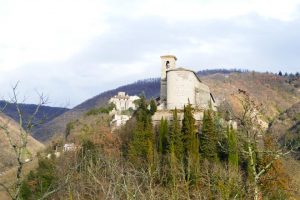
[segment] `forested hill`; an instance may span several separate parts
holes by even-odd
[[[35,118],[35,124],[47,123],[56,117],[60,115],[69,110],[70,109],[58,107],[42,106],[41,106]],[[3,113],[13,119],[17,122],[19,121],[19,117],[16,106],[15,104],[4,102],[6,101],[0,101],[0,108],[4,108]],[[37,107],[37,105],[33,104],[19,104],[19,107],[23,117],[24,122],[26,122],[28,118],[29,117],[34,113]]]
[[[300,101],[295,104],[282,113],[270,124],[269,131],[274,135],[280,140],[282,144],[287,144],[291,142],[295,142],[300,143]]]
[[[209,86],[214,96],[219,102],[224,100],[229,101],[232,93],[237,91],[239,88],[249,92],[250,95],[253,96],[256,101],[265,105],[266,114],[265,115],[267,121],[272,119],[298,101],[300,97],[300,77],[281,76],[269,73],[250,72],[238,70],[211,70],[213,71],[206,70],[198,72],[202,81]],[[76,119],[82,116],[89,110],[96,107],[101,107],[107,102],[109,98],[117,94],[118,91],[123,91],[131,95],[138,95],[142,93],[148,98],[158,97],[160,92],[160,78],[155,78],[134,82],[134,83],[122,86],[115,89],[104,92],[88,100],[48,122],[34,132],[34,137],[39,140],[46,141],[54,135],[61,135],[64,133],[67,123]]]
[[[91,109],[91,108],[96,106],[100,106],[106,103],[109,99],[111,97],[117,94],[117,92],[122,91],[123,91],[130,95],[137,95],[144,94],[148,99],[153,98],[159,96],[160,86],[160,79],[158,78],[149,78],[151,79],[140,80],[130,84],[119,87],[118,88],[106,91],[82,103],[74,108],[76,110],[82,110]]]
[[[93,107],[101,105],[109,100],[109,98],[115,95],[119,91],[123,91],[130,95],[138,95],[142,93],[144,94],[147,99],[154,98],[158,97],[160,92],[160,78],[148,78],[150,79],[140,80],[130,84],[119,87],[118,88],[106,91],[96,96],[91,98],[75,107],[74,109],[79,110],[83,109],[84,111],[87,107],[89,109]],[[206,76],[214,74],[222,74],[224,75],[232,73],[244,73],[248,71],[246,70],[234,69],[213,69],[211,70],[202,70],[197,72],[198,76]]]

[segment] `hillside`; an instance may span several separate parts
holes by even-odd
[[[0,157],[0,173],[3,172],[12,167],[16,164],[15,156],[13,151],[9,144],[9,142],[7,138],[4,134],[2,130],[0,130],[0,150],[1,148]],[[20,142],[19,141],[19,127],[17,123],[15,121],[8,117],[3,114],[0,114],[0,123],[3,124],[9,122],[7,126],[8,126],[8,130],[11,136],[12,141],[16,143]],[[32,137],[28,135],[28,143],[27,147],[28,152],[25,153],[29,154],[26,156],[34,156],[36,153],[44,148],[44,145],[39,142]]]
[[[34,121],[34,124],[38,124],[37,126],[42,123],[46,123],[58,116],[69,110],[70,109],[58,107],[42,106],[41,106],[38,113],[37,114]],[[15,105],[11,103],[7,103],[4,101],[0,101],[0,108],[3,108],[5,105],[4,114],[8,116],[16,121],[19,121],[19,118],[17,110]],[[30,104],[19,104],[20,111],[22,112],[25,123],[30,115],[31,116],[35,111],[37,106],[38,105]]]
[[[269,122],[273,119],[280,113],[288,108],[298,101],[300,97],[299,84],[299,78],[292,81],[287,77],[279,76],[267,73],[245,72],[238,72],[230,73],[226,70],[223,74],[218,71],[218,73],[213,74],[204,71],[197,73],[201,75],[201,80],[210,87],[211,91],[216,99],[219,103],[225,100],[230,102],[231,98],[231,94],[240,89],[246,90],[257,102],[262,104],[264,108],[264,120]],[[59,135],[63,134],[67,123],[78,118],[91,108],[103,106],[111,96],[115,95],[119,91],[124,91],[130,95],[139,94],[143,92],[147,98],[155,97],[159,96],[160,88],[160,84],[159,79],[147,79],[149,80],[140,81],[111,90],[102,93],[86,101],[49,122],[44,125],[34,132],[34,137],[39,140],[45,141],[55,135]]]
[[[87,100],[79,105],[68,111],[48,122],[44,124],[39,128],[33,132],[33,136],[37,139],[41,141],[45,141],[55,134],[61,135],[64,131],[67,123],[76,119],[82,116],[89,110],[96,107],[100,107],[106,104],[110,97],[116,95],[118,91],[124,91],[130,95],[138,95],[144,93],[147,98],[157,97],[159,95],[160,87],[160,81],[157,77],[156,79],[150,79],[139,81],[134,83],[119,87],[115,89],[104,92],[92,98]]]
[[[269,132],[273,134],[283,145],[285,141],[287,143],[290,141],[296,141],[300,142],[300,100],[299,102],[295,104],[279,115],[271,124],[269,128]]]
[[[231,103],[231,105],[235,105],[237,102],[233,102],[232,94],[236,92],[239,89],[247,91],[257,104],[261,104],[262,108],[262,113],[265,121],[270,122],[277,116],[282,112],[300,100],[300,88],[298,84],[300,83],[300,78],[299,78],[291,82],[289,77],[278,76],[271,74],[267,73],[249,72],[243,73],[232,73],[229,75],[219,74],[215,74],[207,76],[201,77],[202,81],[207,84],[210,88],[215,97],[219,103],[223,101]]]

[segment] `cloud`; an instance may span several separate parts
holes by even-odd
[[[0,9],[0,22],[4,24],[5,31],[0,31],[0,70],[1,76],[0,83],[3,87],[0,92],[0,96],[7,95],[9,86],[18,80],[22,81],[19,89],[29,97],[28,102],[34,102],[32,91],[36,90],[43,91],[50,96],[51,105],[61,105],[70,100],[71,107],[103,91],[144,78],[160,76],[160,55],[167,54],[175,54],[178,58],[178,65],[198,70],[210,68],[247,68],[251,70],[279,72],[279,70],[293,72],[298,70],[299,57],[296,53],[300,50],[299,37],[300,26],[298,1],[288,0],[283,3],[276,1],[217,1],[184,1],[137,1],[131,1],[122,6],[119,1],[76,1],[70,0],[52,1],[45,4],[40,1],[30,0],[15,6],[16,1],[6,1]]]

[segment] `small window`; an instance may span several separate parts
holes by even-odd
[[[166,61],[166,68],[168,69],[170,66],[170,62],[168,61]]]

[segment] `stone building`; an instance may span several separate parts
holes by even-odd
[[[113,117],[112,122],[111,120],[110,124],[112,128],[119,127],[126,124],[126,123],[131,117],[132,116],[128,115],[115,114]]]
[[[136,96],[130,96],[128,95],[124,92],[118,92],[118,94],[112,97],[109,101],[109,103],[113,103],[115,104],[115,108],[110,112],[110,115],[112,115],[112,120],[110,123],[112,130],[125,124],[131,118],[131,114],[130,110],[136,110],[137,108],[135,102],[135,101],[140,99],[140,97]]]
[[[124,111],[130,109],[130,108],[134,110],[136,109],[135,100],[141,99],[137,96],[130,96],[124,92],[118,92],[118,94],[113,97],[109,100],[109,103],[114,103],[117,111]]]
[[[161,57],[161,88],[159,101],[158,110],[153,117],[153,121],[159,121],[162,117],[171,120],[172,116],[172,109],[173,111],[176,107],[179,111],[178,116],[180,120],[184,115],[179,110],[183,110],[184,106],[190,103],[193,107],[195,109],[194,116],[197,121],[202,120],[203,114],[203,110],[208,109],[210,105],[215,110],[216,110],[214,98],[210,91],[209,87],[202,82],[194,71],[185,68],[179,67],[177,69],[176,64],[177,58],[172,55],[165,55]]]
[[[172,55],[161,56],[162,66],[161,83],[160,104],[159,108],[160,110],[183,109],[184,105],[188,105],[188,101],[195,109],[207,109],[210,104],[214,106],[214,100],[213,96],[210,92],[209,87],[203,83],[199,78],[195,72],[189,69],[181,68],[176,68],[176,62],[177,58]]]

